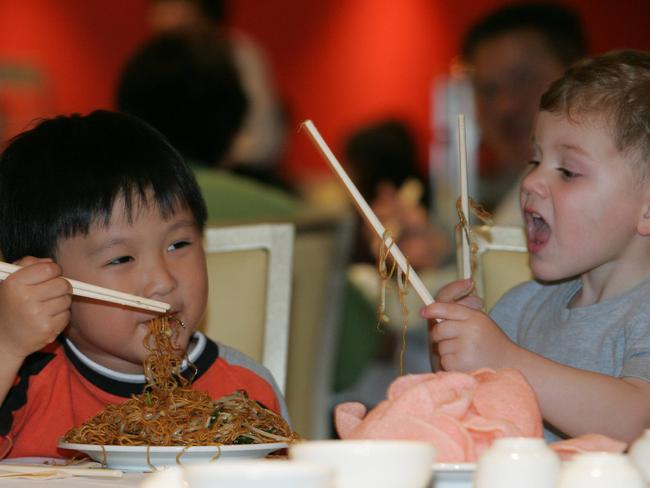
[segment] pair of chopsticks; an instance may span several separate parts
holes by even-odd
[[[2,462],[0,465],[0,478],[33,476],[36,477],[43,477],[60,475],[73,476],[81,476],[119,478],[123,476],[123,472],[120,470],[95,467],[89,467],[69,465],[58,465],[54,464],[50,465],[38,464],[15,464]]]
[[[320,134],[311,120],[306,120],[301,125],[306,131],[326,161],[331,167],[345,186],[361,214],[376,232],[380,239],[384,239],[385,233],[385,228],[345,171]],[[425,306],[431,304],[434,300],[416,272],[408,263],[405,256],[389,236],[386,240],[387,248],[402,272],[406,276]],[[464,115],[458,115],[459,140],[459,148],[461,172],[461,204],[463,212],[468,215],[467,169],[466,160]],[[463,236],[462,247],[463,259],[463,273],[465,278],[469,277],[470,269],[470,249],[464,232]]]
[[[365,200],[327,145],[311,120],[305,120],[302,125],[325,159],[343,183],[362,215],[375,231],[382,241],[385,237],[386,230],[385,228],[369,205]],[[406,276],[418,295],[426,306],[434,302],[433,298],[415,271],[407,262],[406,258],[391,237],[387,237],[385,245],[402,272]]]
[[[162,313],[167,312],[171,307],[169,304],[162,302],[94,285],[67,278],[65,278],[72,286],[74,295],[122,305],[134,308]],[[4,280],[10,275],[22,267],[15,265],[4,262],[0,262],[0,280]]]

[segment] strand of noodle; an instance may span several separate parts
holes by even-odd
[[[476,266],[478,247],[473,237],[473,233],[468,217],[463,210],[460,196],[456,202],[456,209],[459,221],[456,228],[462,232],[469,244],[470,254],[470,273],[473,274]],[[482,206],[478,204],[471,198],[469,198],[469,209],[473,215],[474,215],[486,224],[490,224],[492,221],[490,213],[485,210]]]
[[[400,376],[404,374],[404,359],[406,348],[406,336],[408,329],[408,321],[409,311],[406,299],[409,290],[408,287],[408,275],[410,267],[407,267],[406,273],[402,273],[400,269],[398,269],[397,277],[398,295],[399,300],[402,313],[402,346],[400,352],[400,360],[399,364],[400,372]]]
[[[175,458],[176,464],[182,466],[181,458],[182,456],[191,446],[185,446],[177,453]]]
[[[151,463],[150,454],[150,447],[152,446],[147,445],[146,448],[146,459],[147,465],[151,468],[152,472],[156,472],[160,470],[159,469]]]
[[[215,446],[217,447],[217,451],[216,452],[209,461],[210,462],[216,461],[221,455],[221,446],[222,445],[218,444]]]
[[[380,301],[378,305],[377,312],[378,325],[383,323],[387,323],[389,319],[385,312],[386,306],[386,291],[388,283],[395,271],[396,267],[396,261],[393,259],[390,269],[387,267],[386,262],[390,254],[390,249],[393,245],[394,242],[391,238],[391,234],[390,230],[386,229],[379,244],[379,255],[377,263],[377,268],[380,279]],[[390,240],[389,244],[386,243]]]

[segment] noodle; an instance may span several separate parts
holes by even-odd
[[[470,262],[471,273],[473,276],[476,266],[478,248],[472,236],[471,226],[469,222],[469,217],[465,215],[463,211],[460,196],[456,202],[456,208],[459,220],[456,228],[465,234],[470,247],[471,263]],[[469,211],[486,224],[491,224],[491,214],[480,205],[470,198],[469,199]]]
[[[134,395],[122,404],[110,405],[80,426],[72,429],[65,434],[64,441],[72,443],[107,445],[187,446],[281,442],[289,442],[297,438],[283,418],[271,410],[248,398],[246,391],[240,390],[214,401],[206,392],[194,390],[190,387],[191,381],[180,373],[184,354],[174,345],[180,323],[173,317],[164,316],[149,322],[149,331],[144,340],[144,345],[150,352],[144,362],[144,371],[147,382],[142,394]],[[196,376],[196,367],[190,364]]]
[[[408,283],[410,267],[407,260],[407,272],[403,274],[400,270],[397,277],[399,300],[402,311],[402,346],[400,352],[400,375],[404,375],[404,357],[406,349],[406,336],[408,329],[408,319],[409,311],[406,299],[409,290],[408,287]]]
[[[402,319],[402,343],[400,352],[399,367],[400,375],[404,375],[404,358],[406,347],[406,337],[408,326],[408,319],[409,311],[406,299],[408,293],[409,273],[411,267],[406,258],[406,273],[402,273],[395,261],[391,259],[390,250],[394,243],[390,231],[386,228],[380,242],[377,265],[377,269],[380,279],[380,295],[377,310],[378,325],[389,322],[389,318],[386,312],[386,291],[390,280],[397,270],[397,279],[398,297],[401,309]],[[455,203],[459,219],[457,229],[464,232],[470,245],[471,261],[471,270],[473,275],[476,264],[477,245],[472,238],[472,232],[468,217],[463,213],[460,196]],[[477,217],[485,223],[491,223],[491,215],[471,198],[469,198],[470,211]],[[389,259],[392,261],[390,265],[386,264]],[[390,238],[390,244],[387,243]]]
[[[377,318],[379,323],[386,323],[390,320],[385,312],[386,304],[386,291],[388,282],[394,273],[396,268],[396,262],[392,260],[392,266],[387,267],[386,262],[389,256],[390,249],[395,241],[391,241],[390,245],[386,246],[386,241],[391,237],[391,233],[389,230],[385,230],[380,243],[378,262],[378,273],[380,277],[380,302],[377,309]]]
[[[386,291],[389,281],[397,269],[397,279],[398,297],[402,313],[402,343],[400,351],[399,370],[400,375],[404,375],[404,358],[406,347],[406,336],[408,329],[408,320],[409,310],[406,301],[406,296],[408,293],[408,284],[410,267],[407,257],[406,262],[407,271],[404,275],[397,266],[397,263],[391,259],[392,263],[389,268],[386,263],[390,256],[390,249],[395,242],[391,239],[390,244],[386,244],[387,240],[392,237],[389,230],[385,230],[380,243],[377,267],[380,278],[380,302],[377,309],[377,316],[379,324],[388,322],[389,318],[385,311],[386,305]]]

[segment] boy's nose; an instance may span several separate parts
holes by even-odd
[[[547,195],[548,189],[543,175],[539,168],[534,168],[523,178],[521,185],[521,192],[525,195],[535,194],[543,197]]]
[[[163,262],[161,262],[152,267],[149,271],[144,291],[144,296],[148,298],[164,297],[174,290],[177,284],[177,280],[169,267]]]

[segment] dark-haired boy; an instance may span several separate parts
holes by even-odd
[[[202,233],[206,217],[205,205],[191,170],[158,132],[133,116],[99,110],[86,116],[55,117],[14,138],[0,157],[0,249],[5,259],[24,266],[0,284],[0,400],[0,456],[57,456],[57,442],[69,428],[77,426],[112,403],[121,403],[144,388],[143,362],[148,352],[142,343],[154,314],[71,296],[70,286],[62,276],[170,303],[172,312],[186,324],[179,334],[178,345],[198,368],[193,386],[217,398],[244,388],[253,399],[286,416],[285,402],[268,371],[232,348],[212,342],[196,330],[205,311],[208,287]]]

